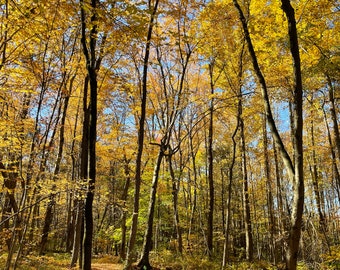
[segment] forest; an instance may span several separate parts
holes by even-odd
[[[1,0],[0,7],[0,268],[5,269],[98,269],[92,265],[101,258],[124,269],[340,269],[340,63],[340,0],[38,0]]]

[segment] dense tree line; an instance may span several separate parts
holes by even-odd
[[[26,257],[32,254],[40,256],[50,252],[63,252],[71,254],[70,265],[91,270],[91,258],[99,253],[118,256],[127,268],[151,269],[152,265],[193,265],[194,269],[208,267],[227,269],[235,264],[245,268],[256,262],[288,269],[296,269],[298,265],[307,269],[335,268],[340,266],[340,194],[339,69],[339,2],[330,0],[296,1],[228,0],[128,1],[70,0],[38,1],[5,0],[0,6],[0,179],[1,183],[0,196],[0,265],[6,269],[16,269]]]

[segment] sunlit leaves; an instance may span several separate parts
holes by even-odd
[[[205,250],[202,234],[205,225],[206,167],[207,110],[210,101],[214,100],[215,130],[214,147],[216,190],[219,194],[226,190],[226,173],[231,163],[232,134],[237,124],[237,106],[241,89],[243,101],[243,112],[253,207],[256,227],[261,234],[258,241],[260,248],[267,220],[266,207],[262,129],[263,109],[256,80],[249,59],[240,22],[231,0],[203,1],[160,1],[158,16],[153,28],[147,84],[147,125],[142,166],[143,174],[142,181],[141,226],[146,224],[147,199],[153,172],[153,164],[162,139],[169,135],[171,147],[176,148],[173,158],[176,179],[180,184],[178,210],[184,231],[191,229],[188,241],[197,241],[194,246]],[[47,162],[38,184],[41,192],[48,194],[56,183],[56,190],[64,192],[57,201],[58,215],[56,226],[66,219],[65,206],[72,208],[72,199],[84,199],[86,182],[75,180],[79,175],[83,114],[83,93],[86,70],[80,44],[79,1],[58,0],[26,1],[3,1],[0,10],[0,159],[8,171],[20,171],[20,177],[25,179],[31,152],[34,157],[32,164],[33,181],[38,174],[45,157]],[[137,145],[137,132],[140,110],[143,58],[150,13],[147,1],[110,1],[101,1],[97,8],[98,45],[102,44],[104,33],[107,33],[105,44],[95,49],[103,58],[98,78],[98,109],[97,170],[98,182],[96,207],[99,223],[102,217],[104,226],[98,232],[98,246],[108,246],[120,241],[122,230],[118,229],[121,216],[117,214],[114,222],[104,215],[105,206],[115,203],[117,208],[108,208],[111,212],[124,210],[130,213],[132,208],[133,188],[129,188],[127,202],[119,200],[128,177],[133,178]],[[328,95],[329,81],[334,88],[335,102],[337,106],[339,95],[338,90],[340,57],[339,48],[339,9],[337,1],[315,0],[309,1],[292,1],[296,12],[305,94],[304,116],[305,120],[304,133],[307,170],[311,159],[312,150],[316,151],[321,186],[326,200],[334,195],[334,161],[331,155],[326,123],[332,132],[334,127]],[[260,66],[267,81],[276,121],[287,148],[291,151],[289,104],[292,98],[292,64],[287,33],[287,22],[278,1],[252,0],[239,1],[245,14]],[[166,160],[161,171],[158,195],[160,217],[156,224],[170,233],[172,224],[172,188]],[[240,151],[236,149],[235,190],[232,195],[235,236],[240,233],[242,220],[240,193]],[[60,121],[63,114],[58,112],[59,105],[63,105],[69,96],[69,106],[66,113],[64,151],[59,175],[53,180],[52,174],[56,161],[61,126]],[[276,176],[275,165],[280,169],[276,174],[284,179],[286,173],[274,159],[274,146],[269,132],[269,153],[272,178]],[[289,201],[290,185],[286,182],[280,187],[273,186]],[[314,212],[312,186],[307,190],[308,210]],[[223,213],[223,198],[216,199],[218,221]],[[84,9],[89,16],[95,12],[85,0]],[[311,129],[313,125],[316,144],[311,143]],[[92,26],[88,15],[86,35]],[[222,228],[217,224],[216,234],[221,236]],[[62,233],[61,229],[51,237],[57,239]],[[329,207],[338,205],[329,199]],[[211,95],[211,81],[216,91]],[[22,195],[18,184],[16,196]],[[191,213],[195,224],[190,227]],[[45,203],[41,203],[41,211],[45,210]],[[1,184],[5,180],[0,173]],[[209,72],[213,65],[211,80]],[[334,134],[330,136],[334,145]]]

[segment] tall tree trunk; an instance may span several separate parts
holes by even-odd
[[[340,134],[338,125],[338,121],[337,117],[335,100],[334,95],[334,88],[330,76],[326,75],[328,83],[330,107],[331,118],[333,123],[333,132],[335,143],[335,148],[334,146],[331,142],[331,138],[329,130],[329,126],[327,120],[326,120],[330,143],[333,161],[333,165],[334,171],[337,190],[338,196],[340,199],[340,176],[338,168],[338,166],[340,163]],[[325,113],[324,111],[324,115],[326,115]],[[334,147],[336,150],[335,152]]]
[[[123,192],[121,198],[123,205],[124,209],[123,210],[121,224],[122,235],[121,244],[119,255],[120,255],[121,259],[125,260],[126,258],[126,229],[127,231],[126,223],[127,211],[125,210],[127,197],[128,197],[128,191],[130,184],[131,180],[130,173],[130,168],[129,166],[130,160],[128,159],[124,156],[124,164],[125,182]]]
[[[268,225],[268,229],[270,237],[269,238],[269,253],[272,261],[276,264],[276,248],[274,235],[275,233],[275,226],[274,211],[273,209],[274,207],[272,191],[272,179],[270,171],[270,162],[268,150],[268,145],[267,124],[265,116],[262,120],[263,122],[263,144],[265,173],[266,179],[267,198],[268,218],[269,216]]]
[[[89,130],[90,112],[88,106],[88,96],[89,76],[87,75],[84,80],[83,101],[83,113],[82,136],[81,146],[80,161],[80,173],[79,177],[81,184],[88,179],[88,169],[89,155],[88,151],[89,147],[88,143],[89,141]],[[81,242],[82,236],[80,235],[82,230],[84,217],[84,204],[78,199],[76,199],[74,204],[77,210],[76,215],[76,219],[75,226],[73,247],[71,261],[71,267],[74,267],[76,263],[78,258],[80,258],[79,263],[82,266],[82,256],[79,256],[79,254]],[[80,198],[84,194],[80,194]],[[81,193],[83,191],[78,191]]]
[[[338,162],[340,162],[340,134],[339,130],[338,121],[337,117],[335,100],[334,95],[334,88],[330,77],[327,74],[328,87],[329,99],[330,103],[330,107],[331,117],[333,124],[333,130],[335,141],[335,145],[337,150],[336,154],[337,153]]]
[[[82,232],[83,232],[84,217],[83,213],[84,209],[84,202],[81,200],[77,200],[75,204],[76,212],[75,216],[76,218],[74,224],[75,222],[73,245],[72,254],[71,259],[70,268],[72,268],[76,266],[79,257],[79,253],[81,253]],[[79,261],[79,268],[81,268],[82,262],[81,258]]]
[[[226,210],[226,216],[224,234],[225,238],[224,243],[223,257],[222,264],[222,270],[226,266],[230,252],[228,251],[229,239],[230,228],[231,214],[231,201],[233,181],[233,172],[236,160],[237,143],[235,138],[240,128],[242,113],[242,87],[243,69],[244,49],[245,45],[242,41],[242,46],[239,57],[238,72],[237,76],[238,80],[237,91],[236,96],[238,96],[237,111],[236,120],[237,120],[236,124],[235,129],[231,137],[232,141],[232,156],[230,165],[228,171],[228,175],[229,181],[227,190],[228,194]]]
[[[293,147],[295,160],[294,161],[294,167],[295,171],[293,184],[294,188],[291,224],[287,254],[287,262],[286,267],[290,270],[295,270],[297,266],[298,255],[301,232],[302,220],[304,204],[304,186],[303,163],[303,92],[301,72],[301,65],[299,50],[297,30],[296,27],[295,12],[289,0],[281,0],[283,10],[286,15],[288,22],[288,31],[290,43],[290,49],[293,61],[294,77],[294,94],[293,98],[294,128],[294,143]]]
[[[211,92],[210,93],[212,97],[210,101],[209,112],[208,138],[207,152],[208,158],[208,176],[209,196],[208,215],[207,238],[208,256],[212,258],[213,252],[213,233],[214,203],[215,203],[214,196],[214,188],[213,165],[213,137],[214,123],[213,119],[214,115],[214,97],[213,99],[214,90],[213,73],[214,63],[210,63],[209,66],[210,84],[210,88]]]
[[[74,236],[76,228],[77,210],[78,205],[77,200],[75,194],[76,190],[72,190],[69,194],[68,213],[68,221],[65,234],[66,234],[66,242],[65,240],[66,248],[66,252],[71,252],[73,248],[74,240]],[[82,98],[79,98],[78,101],[77,109],[74,126],[72,142],[70,151],[71,153],[72,166],[71,175],[71,180],[74,184],[77,180],[75,179],[81,179],[79,172],[80,165],[79,167],[78,157],[75,153],[75,147],[76,141],[75,139],[77,135],[77,129],[78,125],[80,108],[81,108]],[[82,101],[86,104],[86,102]]]
[[[188,130],[189,136],[189,147],[190,155],[192,163],[193,175],[193,187],[194,189],[193,194],[193,198],[190,202],[190,217],[189,221],[187,239],[189,251],[191,248],[191,235],[195,218],[195,214],[197,206],[197,185],[198,171],[196,163],[196,156],[197,152],[195,152],[194,148],[192,131],[192,127],[189,127],[189,132]]]
[[[340,175],[336,160],[336,156],[335,149],[333,145],[331,134],[327,118],[326,112],[324,107],[323,105],[323,110],[324,120],[326,127],[327,131],[327,135],[331,153],[332,161],[333,174],[333,178],[335,182],[334,186],[335,186],[339,200],[340,200]]]
[[[314,126],[314,122],[312,118],[311,123],[311,140],[312,152],[311,163],[313,163],[309,165],[312,178],[313,189],[317,208],[319,217],[319,224],[322,230],[325,229],[324,216],[322,207],[323,203],[321,201],[320,191],[319,182],[319,177],[317,164],[315,146]]]
[[[64,236],[61,240],[60,245],[60,249],[64,249],[66,253],[71,253],[72,249],[73,240],[75,225],[75,219],[76,215],[74,210],[75,208],[73,204],[74,199],[72,190],[67,190],[67,212],[66,225],[65,229]]]
[[[260,68],[254,48],[252,42],[248,28],[247,21],[240,6],[237,1],[238,0],[233,0],[234,5],[238,12],[243,29],[245,37],[248,47],[249,54],[250,54],[254,70],[260,84],[262,93],[265,111],[266,116],[268,125],[272,133],[273,138],[280,152],[283,161],[286,167],[289,177],[293,182],[294,176],[294,169],[292,161],[286,150],[282,140],[276,126],[271,108],[268,91],[265,79]]]
[[[276,190],[276,195],[277,201],[276,201],[278,212],[278,223],[279,231],[281,234],[280,240],[277,245],[281,247],[280,252],[279,249],[275,255],[277,259],[276,261],[280,261],[280,262],[284,260],[284,240],[285,240],[283,236],[284,233],[287,229],[287,214],[284,210],[284,205],[282,193],[282,185],[281,183],[282,169],[279,162],[276,144],[273,141],[273,148],[274,160],[275,168]],[[287,211],[289,215],[290,214],[288,209]]]
[[[82,248],[82,270],[91,270],[93,233],[93,203],[96,179],[96,151],[97,129],[97,93],[98,89],[97,74],[100,68],[103,55],[103,51],[106,38],[106,33],[103,34],[99,51],[97,53],[98,18],[97,9],[99,2],[98,0],[91,0],[90,7],[91,14],[90,19],[90,25],[89,36],[87,39],[87,32],[86,13],[87,9],[83,0],[80,1],[81,23],[81,41],[83,52],[86,62],[87,75],[89,80],[90,90],[89,115],[90,115],[88,130],[89,134],[88,145],[89,165],[87,183],[87,191],[84,208],[84,236]]]
[[[249,197],[248,178],[246,154],[246,147],[244,129],[244,124],[242,114],[242,103],[241,101],[240,117],[239,121],[241,146],[242,160],[242,168],[243,188],[242,192],[243,196],[243,211],[245,227],[246,247],[246,258],[249,262],[253,260],[253,241],[252,228],[251,219],[250,206]],[[242,96],[239,97],[242,99]]]
[[[173,208],[174,224],[176,233],[177,241],[177,249],[180,254],[182,254],[183,250],[182,231],[180,224],[178,210],[178,200],[179,184],[179,180],[176,180],[175,174],[172,165],[172,153],[170,153],[168,157],[168,162],[170,174],[172,181],[172,186],[173,204]]]
[[[96,178],[96,148],[97,126],[97,84],[96,71],[92,68],[89,72],[90,84],[90,115],[89,138],[89,171],[88,188],[85,201],[85,207],[84,211],[85,225],[83,248],[83,264],[82,269],[87,270],[91,270],[92,247],[93,231],[93,203],[94,193]]]
[[[133,208],[132,223],[130,232],[130,236],[128,246],[127,257],[124,268],[126,269],[130,269],[134,255],[134,248],[136,240],[137,231],[138,225],[139,205],[141,182],[141,173],[142,157],[144,142],[144,136],[146,113],[147,84],[147,82],[149,61],[152,33],[153,28],[159,1],[160,0],[156,0],[151,12],[150,21],[148,28],[148,32],[147,35],[143,66],[143,70],[141,98],[141,111],[139,120],[138,137],[138,147],[136,159],[135,177],[134,203]]]
[[[237,122],[237,123],[234,131],[231,138],[233,143],[232,146],[232,155],[231,162],[229,167],[228,174],[229,181],[227,191],[228,193],[226,211],[225,231],[224,236],[225,237],[224,242],[223,258],[222,263],[222,268],[223,270],[226,266],[228,259],[230,253],[228,249],[229,247],[230,222],[231,220],[231,198],[232,194],[233,176],[233,172],[236,159],[236,152],[237,144],[235,139],[239,126],[240,121],[239,120],[239,111],[238,109]]]
[[[153,225],[154,213],[156,199],[156,195],[158,183],[160,169],[162,160],[164,156],[164,152],[167,148],[161,145],[160,148],[155,165],[153,174],[152,187],[151,187],[149,203],[147,219],[147,226],[146,231],[144,236],[144,240],[141,259],[138,263],[138,268],[147,270],[152,269],[149,260],[149,254],[152,248]]]
[[[295,270],[297,266],[297,261],[301,232],[304,198],[303,154],[303,140],[302,136],[303,126],[303,118],[302,109],[303,105],[302,92],[303,94],[302,83],[299,51],[294,8],[293,10],[289,0],[281,0],[283,10],[286,15],[288,22],[288,32],[290,43],[291,54],[293,59],[294,79],[293,104],[293,117],[294,121],[293,134],[294,164],[286,150],[276,126],[271,109],[266,82],[259,65],[257,59],[248,28],[247,21],[237,0],[233,0],[234,5],[238,12],[253,65],[257,77],[261,86],[262,93],[267,120],[273,136],[274,140],[278,147],[289,176],[294,188],[291,221],[291,227],[289,232],[288,245],[286,256],[286,267],[290,270]]]

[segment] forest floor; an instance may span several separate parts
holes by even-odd
[[[118,264],[102,263],[93,263],[92,266],[92,270],[121,270],[123,269],[123,265],[122,264]]]
[[[70,254],[62,253],[51,253],[41,256],[29,255],[25,257],[18,263],[17,268],[19,270],[69,270],[71,269],[69,265],[71,259]],[[93,258],[92,263],[92,270],[123,270],[124,267],[122,263],[120,263],[118,257],[112,256],[101,256]],[[6,261],[6,254],[0,254],[0,269],[4,269]],[[71,270],[79,270],[78,265]]]
[[[123,270],[123,264],[118,261],[118,257],[106,256],[102,256],[104,257],[94,258],[93,258],[91,266],[92,270]],[[73,268],[71,269],[77,270],[80,268]]]

